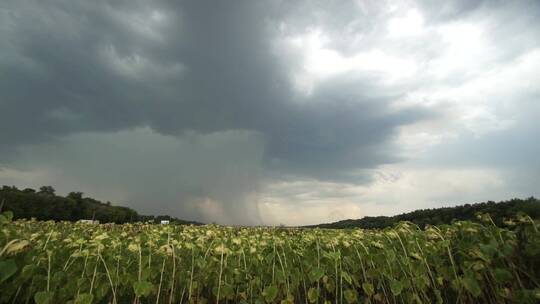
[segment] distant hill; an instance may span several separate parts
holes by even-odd
[[[74,221],[85,219],[92,219],[100,221],[102,223],[122,223],[142,221],[153,221],[168,220],[173,223],[182,224],[202,224],[197,222],[183,220],[165,215],[159,216],[155,216],[141,215],[131,208],[113,205],[109,202],[104,203],[98,200],[87,197],[83,197],[83,192],[71,192],[65,197],[56,194],[54,188],[50,186],[44,186],[37,190],[29,188],[21,190],[13,186],[3,186],[0,190],[0,205],[1,211],[12,211],[15,219],[26,218],[26,219],[35,218],[39,220]]]
[[[409,221],[418,225],[423,228],[428,224],[433,225],[448,224],[455,220],[476,220],[476,213],[488,213],[497,225],[502,225],[504,218],[509,218],[514,216],[519,212],[525,213],[533,218],[540,218],[540,200],[531,197],[527,199],[513,199],[506,201],[497,202],[490,201],[481,203],[460,205],[460,206],[418,210],[393,216],[386,216],[366,217],[359,219],[351,219],[330,223],[306,226],[312,228],[331,228],[338,229],[349,228],[378,229],[392,226],[401,221]]]

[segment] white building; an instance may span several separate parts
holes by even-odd
[[[90,220],[86,219],[82,219],[78,221],[79,223],[90,224],[99,224],[99,221],[97,220]]]

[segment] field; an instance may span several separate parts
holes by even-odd
[[[505,228],[496,227],[487,215],[480,216],[481,222],[456,222],[450,225],[432,226],[422,230],[410,223],[404,222],[385,230],[331,230],[284,228],[256,228],[138,224],[104,224],[98,225],[66,222],[13,220],[8,212],[0,216],[0,303],[535,303],[540,301],[540,233],[535,222],[525,215],[506,222]]]

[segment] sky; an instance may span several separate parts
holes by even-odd
[[[540,1],[529,1],[267,1],[5,0],[0,2],[0,185],[14,185],[20,188],[52,185],[61,194],[80,190],[88,196],[134,208],[142,214],[168,214],[182,219],[240,225],[301,225],[380,215],[392,215],[419,209],[540,195]]]

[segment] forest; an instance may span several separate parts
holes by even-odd
[[[0,211],[13,211],[14,219],[33,218],[38,220],[75,221],[83,219],[90,219],[97,220],[103,223],[120,223],[168,220],[178,224],[202,224],[197,222],[180,219],[167,215],[141,215],[137,211],[127,207],[118,206],[108,201],[104,203],[94,198],[84,197],[82,192],[71,192],[65,196],[58,195],[52,186],[43,186],[36,190],[29,188],[21,190],[14,186],[3,186],[0,190]],[[493,201],[449,207],[417,210],[393,216],[369,216],[358,219],[349,219],[336,222],[305,226],[309,228],[329,228],[338,229],[349,228],[380,229],[393,226],[401,221],[409,221],[423,228],[427,225],[434,225],[449,224],[456,220],[463,220],[476,221],[478,213],[489,214],[497,226],[503,226],[505,219],[514,217],[520,213],[524,213],[535,219],[540,219],[540,200],[533,197],[525,199],[514,198],[510,200],[498,202]]]
[[[522,199],[515,198],[510,200],[498,202],[491,201],[473,204],[468,204],[450,207],[416,210],[412,212],[391,216],[377,216],[373,217],[369,216],[358,219],[349,219],[336,222],[307,226],[312,227],[340,229],[347,228],[380,229],[394,226],[398,223],[404,221],[409,221],[423,228],[427,225],[434,225],[449,224],[457,220],[466,221],[478,221],[477,213],[489,214],[494,222],[497,226],[503,226],[505,219],[513,218],[520,213],[524,213],[534,219],[540,218],[540,200],[533,197]]]
[[[142,215],[131,208],[115,205],[110,202],[102,202],[96,199],[88,197],[84,197],[82,192],[71,192],[65,196],[58,195],[52,186],[43,186],[36,190],[29,188],[21,190],[14,186],[3,186],[0,190],[0,211],[11,211],[15,219],[27,219],[63,221],[75,221],[85,219],[96,220],[102,223],[116,223],[141,222],[167,220],[180,224],[200,224],[196,222],[182,220],[168,215]]]

